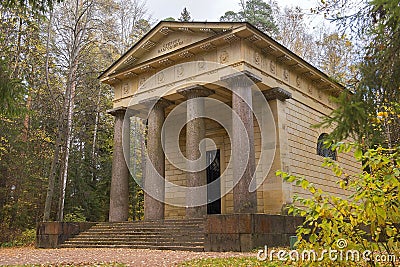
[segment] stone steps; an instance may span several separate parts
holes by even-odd
[[[103,248],[107,247],[118,248],[157,249],[185,250],[196,251],[204,251],[205,234],[204,229],[204,220],[200,219],[195,219],[191,220],[168,220],[160,221],[122,222],[114,223],[104,222],[95,225],[86,231],[82,232],[78,235],[69,239],[60,246],[66,248],[78,247],[81,248]]]
[[[65,248],[120,248],[139,249],[143,249],[164,250],[179,250],[186,251],[203,252],[204,250],[204,245],[198,246],[192,246],[188,247],[188,246],[166,245],[126,245],[120,244],[116,245],[114,244],[112,245],[108,244],[104,245],[98,244],[95,245],[91,244],[85,245],[87,244],[64,244],[60,247]]]

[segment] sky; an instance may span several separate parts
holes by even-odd
[[[149,13],[152,15],[153,20],[158,21],[170,17],[178,18],[184,7],[189,11],[192,18],[196,21],[219,21],[219,18],[227,11],[231,10],[237,12],[240,8],[239,4],[240,0],[146,0]],[[286,6],[290,7],[298,5],[303,9],[306,14],[310,14],[310,8],[317,5],[318,0],[278,0],[278,5],[282,8]],[[309,19],[313,20],[311,14]],[[270,0],[266,0],[267,4]]]

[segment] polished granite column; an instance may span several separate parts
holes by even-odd
[[[256,191],[250,192],[249,187],[255,171],[255,158],[254,135],[254,129],[252,103],[252,86],[261,80],[257,76],[247,71],[244,71],[223,77],[222,80],[227,82],[228,86],[232,91],[232,110],[238,115],[232,117],[232,138],[231,142],[232,146],[233,174],[233,180],[235,184],[233,191],[234,213],[257,213],[257,196]]]
[[[205,156],[206,151],[205,142],[200,143],[205,137],[205,119],[201,117],[206,113],[204,112],[205,105],[203,97],[207,97],[215,92],[200,85],[195,85],[179,90],[178,93],[186,97],[187,109],[186,140],[186,157],[189,161],[187,176],[187,187],[199,187],[207,184],[206,167],[206,160]],[[186,218],[199,218],[204,217],[207,213],[207,191],[205,186],[203,190],[193,190],[188,189],[186,196]],[[199,203],[200,200],[205,205],[195,206],[195,203]],[[200,158],[201,154],[204,157]]]
[[[109,222],[120,222],[128,220],[129,202],[129,170],[124,155],[124,143],[130,143],[127,139],[123,144],[123,135],[125,134],[125,138],[129,138],[129,118],[125,118],[126,108],[120,107],[107,112],[115,117],[114,134],[114,141],[112,165],[112,173],[110,195]]]
[[[164,220],[165,204],[164,205],[165,196],[165,155],[162,146],[162,129],[165,119],[165,108],[172,104],[171,102],[162,98],[157,100],[151,99],[143,101],[141,103],[149,106],[150,110],[147,122],[147,148],[148,162],[146,162],[145,176],[144,181],[144,220]]]

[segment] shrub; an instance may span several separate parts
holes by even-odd
[[[280,171],[276,173],[286,181],[292,182],[311,193],[312,197],[308,198],[295,197],[295,203],[289,207],[289,213],[305,217],[305,223],[297,229],[298,240],[297,245],[298,249],[305,249],[321,252],[325,249],[333,249],[345,251],[357,250],[362,258],[360,260],[371,266],[378,266],[381,255],[395,255],[397,258],[385,259],[395,266],[399,251],[400,195],[400,162],[399,149],[387,149],[380,147],[362,152],[359,146],[352,144],[340,144],[335,147],[339,152],[355,150],[354,157],[364,166],[357,175],[346,174],[336,161],[326,158],[323,165],[331,168],[338,181],[339,186],[345,190],[350,190],[351,194],[348,198],[344,198],[326,193],[303,177],[295,176]],[[335,264],[342,266],[345,260],[347,265],[353,265],[357,266],[361,263],[342,258],[342,263],[340,259],[335,263],[326,256],[322,262],[307,262],[312,266],[331,266]],[[296,204],[300,203],[305,208],[299,208]]]

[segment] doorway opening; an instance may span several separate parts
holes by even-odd
[[[208,202],[207,207],[207,214],[221,214],[221,190],[220,179],[218,182],[214,182],[216,180],[220,177],[220,150],[206,151],[207,171],[207,198]],[[213,198],[214,202],[210,202]],[[214,183],[210,186],[213,181]]]

